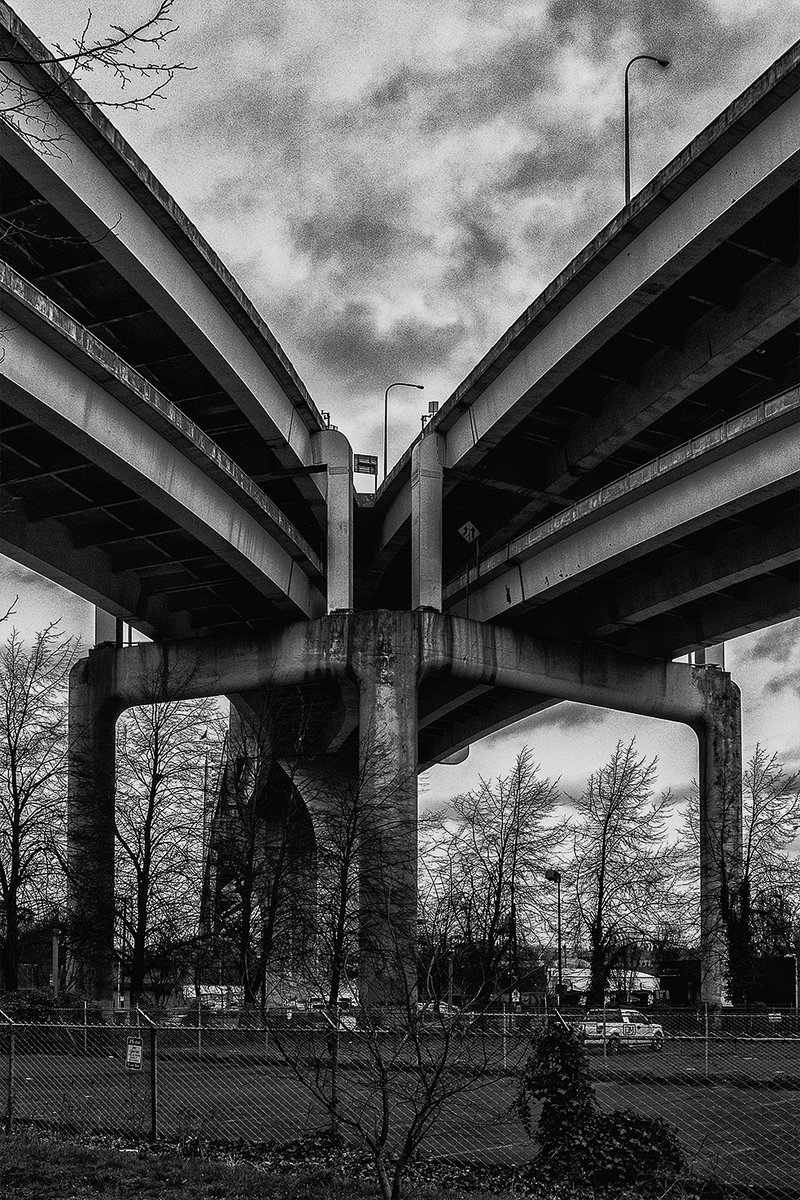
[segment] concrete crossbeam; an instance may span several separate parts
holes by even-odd
[[[417,612],[335,613],[318,621],[297,623],[262,639],[199,639],[94,650],[73,669],[70,686],[70,804],[71,908],[78,939],[79,974],[85,987],[104,1000],[110,996],[113,889],[114,722],[123,708],[142,702],[274,689],[287,684],[318,686],[326,680],[356,679],[360,697],[359,774],[366,824],[362,830],[361,936],[366,999],[376,1005],[414,998],[416,791],[419,682],[424,681],[430,697],[437,681],[462,680],[468,689],[484,685],[504,689],[513,708],[519,703],[517,693],[530,693],[534,705],[545,703],[545,697],[567,699],[686,722],[697,732],[701,747],[701,800],[709,847],[721,833],[729,864],[736,865],[736,816],[740,803],[738,691],[723,672],[617,654],[600,648],[534,637],[421,609]],[[722,869],[708,849],[701,855],[706,999],[722,996],[725,946],[719,918]]]

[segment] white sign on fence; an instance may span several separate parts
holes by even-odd
[[[140,1071],[142,1068],[142,1038],[138,1037],[128,1037],[126,1043],[126,1069],[132,1071]]]

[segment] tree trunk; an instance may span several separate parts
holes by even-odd
[[[5,991],[16,992],[19,986],[19,974],[18,970],[19,954],[19,939],[17,907],[15,900],[8,900],[6,915],[6,928],[2,951],[2,966]]]

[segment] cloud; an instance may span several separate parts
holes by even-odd
[[[767,680],[763,688],[765,695],[774,696],[786,691],[792,692],[796,697],[800,692],[800,668],[789,670],[784,667],[780,672]]]
[[[349,382],[357,392],[367,391],[378,381],[406,378],[414,382],[425,377],[427,368],[447,360],[452,342],[461,332],[460,323],[435,327],[428,320],[402,318],[381,329],[378,324],[375,311],[367,302],[347,301],[340,309],[317,309],[313,316],[315,335],[315,356],[327,373],[342,383]],[[405,400],[416,408],[420,407],[421,400],[412,393]],[[392,398],[393,409],[404,403],[401,395]]]
[[[748,658],[754,661],[766,659],[772,661],[784,663],[788,659],[796,655],[800,649],[800,621],[794,620],[773,626],[758,636],[748,647]]]
[[[568,702],[558,704],[531,718],[531,735],[549,730],[564,734],[582,730],[595,729],[605,722],[607,715],[606,710],[592,706]]]

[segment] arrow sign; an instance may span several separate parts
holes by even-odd
[[[472,522],[468,521],[458,529],[458,533],[463,537],[466,542],[470,544],[477,540],[480,534],[479,531]]]

